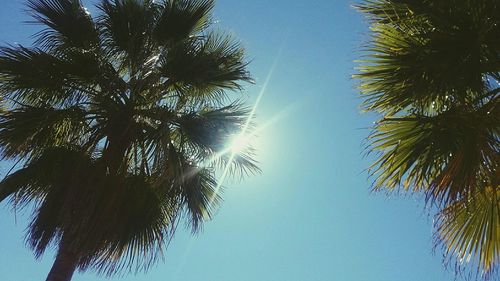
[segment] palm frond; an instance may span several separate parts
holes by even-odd
[[[420,190],[427,193],[431,201],[450,202],[462,197],[467,197],[474,193],[478,180],[490,171],[498,167],[498,153],[500,149],[498,141],[498,135],[493,134],[491,130],[498,130],[496,125],[490,123],[491,127],[481,127],[485,123],[481,123],[488,114],[479,117],[472,114],[456,115],[450,113],[444,116],[432,117],[417,117],[395,118],[380,123],[371,137],[374,150],[380,152],[380,156],[372,167],[373,173],[377,178],[375,188],[379,189],[385,187],[391,189],[403,186],[406,189]]]
[[[45,151],[41,156],[26,163],[24,167],[9,175],[0,182],[0,200],[10,197],[13,205],[23,207],[33,203],[38,207],[36,213],[30,225],[27,234],[27,239],[28,243],[33,249],[38,258],[52,242],[59,240],[61,233],[61,226],[64,225],[63,221],[72,212],[68,212],[67,205],[75,202],[64,202],[64,199],[68,199],[68,183],[78,181],[78,175],[76,171],[88,169],[89,165],[85,168],[86,162],[82,154],[71,148],[52,148]]]
[[[195,232],[199,229],[203,220],[210,219],[212,213],[221,201],[220,192],[217,188],[218,183],[214,177],[214,172],[211,168],[202,166],[203,163],[198,163],[178,149],[172,143],[166,147],[158,147],[162,150],[162,161],[153,167],[156,180],[155,184],[159,189],[163,191],[164,196],[172,200],[179,211],[184,211],[189,218],[189,223],[192,227],[192,231]]]
[[[94,215],[104,215],[104,219],[94,218],[94,224],[101,223],[107,224],[108,228],[100,230],[101,233],[88,235],[90,240],[97,239],[88,245],[101,245],[100,249],[96,248],[80,261],[82,270],[89,266],[99,272],[110,276],[124,270],[145,271],[162,257],[164,249],[175,229],[175,221],[178,212],[173,199],[164,197],[164,193],[152,185],[151,178],[144,175],[128,175],[121,183],[120,194],[116,194],[116,190],[104,197],[106,201],[112,200],[113,209],[98,209]]]
[[[56,99],[65,94],[64,90],[66,74],[56,67],[61,65],[61,61],[57,58],[40,50],[33,50],[22,47],[12,48],[4,48],[1,49],[0,58],[0,89],[3,95],[11,95],[14,93],[21,98],[21,101],[26,101],[34,104],[37,100],[42,100],[51,103],[51,100]]]
[[[28,6],[32,16],[35,20],[35,23],[41,24],[47,27],[35,35],[37,39],[35,43],[45,50],[52,51],[58,49],[71,47],[89,49],[97,46],[99,42],[98,37],[98,33],[93,21],[88,11],[84,8],[79,0],[28,0]]]
[[[374,125],[374,131],[368,139],[371,151],[376,153],[377,158],[371,169],[375,189],[395,190],[400,188],[425,193],[427,199],[440,209],[437,222],[437,242],[442,245],[449,260],[456,259],[460,273],[464,264],[470,260],[477,262],[479,272],[487,279],[496,274],[499,260],[499,229],[498,172],[500,165],[500,141],[499,80],[500,66],[498,58],[500,26],[499,2],[494,0],[367,0],[356,6],[368,18],[373,34],[369,44],[365,49],[366,55],[360,62],[360,72],[353,77],[360,79],[360,90],[364,100],[364,109],[382,114],[381,120]]]
[[[178,171],[182,173],[176,177],[174,185],[159,186],[151,182],[152,178],[143,175],[129,176],[124,184],[125,188],[122,192],[121,198],[115,198],[115,202],[119,202],[113,211],[116,215],[111,215],[113,219],[105,222],[109,227],[109,231],[100,235],[99,237],[106,237],[102,249],[98,254],[94,253],[88,256],[88,260],[82,259],[82,268],[92,268],[109,276],[126,269],[137,271],[145,271],[162,256],[164,248],[174,231],[181,212],[185,212],[189,218],[189,223],[194,231],[198,230],[202,221],[210,218],[211,213],[220,201],[220,194],[215,194],[216,182],[212,176],[212,172],[205,169],[198,168],[182,162],[183,167]],[[102,211],[96,213],[103,215]]]
[[[162,45],[171,45],[187,39],[191,36],[207,28],[210,22],[210,14],[214,6],[214,0],[167,0],[160,4],[161,6],[161,13],[155,26],[153,35],[155,40]]]
[[[487,278],[499,270],[498,260],[500,259],[500,191],[499,186],[488,186],[483,190],[477,192],[474,197],[467,200],[462,200],[452,203],[442,210],[437,216],[436,225],[437,230],[436,239],[437,244],[443,245],[446,254],[450,260],[455,260],[460,268],[466,264],[473,261],[477,261],[480,266],[480,275]]]
[[[216,180],[213,176],[213,172],[206,168],[201,168],[189,165],[184,168],[184,177],[182,183],[182,199],[187,213],[190,217],[190,225],[195,233],[200,227],[202,222],[212,218],[213,213],[220,203],[221,199],[220,194],[220,189],[216,190],[218,184]]]
[[[21,169],[5,179],[1,184],[16,184],[21,187],[14,196],[15,203],[20,204],[34,202],[37,207],[36,214],[30,224],[27,239],[28,243],[33,249],[37,257],[41,256],[51,243],[59,240],[62,234],[63,226],[70,226],[77,221],[70,209],[84,202],[81,192],[77,192],[77,183],[85,181],[88,171],[94,169],[91,160],[84,152],[79,151],[77,147],[67,147],[58,147],[47,149],[38,157],[31,160]],[[24,180],[27,184],[21,185]]]
[[[228,175],[241,179],[248,176],[256,174],[261,173],[261,170],[258,165],[260,163],[255,160],[256,152],[255,148],[249,144],[245,147],[243,147],[236,152],[230,150],[226,153],[222,155],[217,159],[215,159],[214,164],[215,167],[222,170],[227,169]]]
[[[497,112],[492,113],[484,109],[474,112],[449,111],[434,117],[414,116],[385,119],[376,125],[376,130],[370,137],[373,149],[381,154],[372,167],[373,173],[377,178],[375,188],[387,188],[391,189],[400,187],[426,192],[432,201],[451,202],[459,198],[468,196],[474,193],[479,180],[498,167],[499,162],[498,155],[500,148],[498,138],[499,126]]]
[[[71,173],[68,173],[69,170],[81,165],[84,165],[85,161],[82,161],[82,155],[71,145],[66,147],[55,147],[46,149],[44,153],[35,158],[33,158],[29,161],[20,169],[5,177],[0,183],[0,202],[15,194],[15,198],[11,198],[17,204],[23,205],[34,200],[42,200],[50,190],[50,186],[54,184],[65,180],[71,177]],[[65,178],[60,176],[65,174]]]
[[[156,16],[156,10],[152,6],[152,1],[134,0],[102,0],[99,7],[103,14],[98,20],[102,35],[102,42],[106,50],[115,57],[122,61],[122,67],[129,67],[129,71],[133,71],[144,63],[150,51],[151,44],[148,42],[150,35]],[[136,73],[128,73],[132,76]]]
[[[0,194],[4,197],[11,195],[17,204],[25,205],[34,200],[38,208],[29,228],[28,241],[39,257],[52,242],[57,242],[64,236],[71,239],[69,245],[80,257],[77,265],[83,270],[91,268],[109,275],[125,269],[147,269],[161,254],[177,213],[168,198],[161,198],[163,194],[154,189],[150,183],[150,179],[143,176],[132,175],[121,178],[106,176],[99,171],[99,164],[77,151],[58,148],[47,151],[41,156],[6,178],[0,185]]]
[[[15,196],[15,198],[10,198],[14,206],[24,206],[35,198],[44,196],[42,195],[45,193],[38,190],[43,188],[42,184],[34,185],[38,177],[34,176],[37,171],[26,167],[18,170],[12,174],[9,175],[0,182],[0,202],[12,196]],[[19,196],[19,194],[25,194],[24,196]],[[32,190],[28,190],[31,186]],[[17,197],[15,194],[18,193]]]
[[[52,105],[59,105],[67,102],[73,103],[83,98],[94,91],[91,82],[96,79],[96,74],[100,72],[98,63],[91,54],[83,54],[79,52],[67,52],[64,57],[55,56],[38,49],[30,49],[19,46],[11,48],[6,47],[0,48],[0,93],[6,97],[20,103],[37,106]]]
[[[244,52],[243,48],[229,36],[217,34],[211,34],[205,39],[196,39],[177,45],[171,49],[167,53],[160,62],[160,71],[165,79],[167,80],[166,85],[170,90],[177,91],[182,98],[187,99],[200,99],[206,101],[219,101],[224,98],[226,94],[225,90],[242,90],[241,82],[251,82],[252,80],[246,69],[247,64],[244,60],[243,56]]]
[[[85,111],[79,107],[74,107],[63,109],[46,108],[23,107],[10,111],[0,116],[0,145],[2,153],[5,157],[25,157],[29,155],[35,156],[52,147],[72,145],[79,143],[86,134],[88,126]]]
[[[232,136],[236,135],[241,132],[249,117],[249,110],[241,106],[241,104],[235,103],[231,105],[217,109],[212,109],[208,108],[198,111],[188,112],[177,118],[176,122],[179,126],[181,133],[188,145],[194,145],[204,150],[210,150],[214,152],[218,152],[225,149]]]
[[[432,7],[431,1],[424,1],[417,5],[416,1],[368,1],[367,5],[361,5],[361,10],[367,13],[373,19],[372,26],[373,36],[371,44],[366,48],[367,57],[361,60],[360,73],[354,76],[361,80],[360,90],[365,97],[364,108],[374,110],[390,115],[406,111],[411,111],[423,114],[453,104],[467,104],[484,91],[484,80],[487,73],[500,71],[497,61],[498,40],[491,40],[492,32],[498,31],[491,27],[492,22],[469,16],[465,21],[460,13],[448,15],[448,19],[444,21],[444,17],[427,15],[428,10],[440,11]],[[462,1],[456,5],[463,8],[473,6],[472,10],[485,9],[480,5],[474,6],[467,1]]]
[[[192,158],[202,162],[208,160],[214,162],[209,165],[217,164],[220,168],[224,169],[229,166],[231,172],[239,172],[241,175],[260,171],[254,158],[254,152],[251,146],[248,147],[236,154],[231,153],[230,148],[231,143],[235,137],[242,133],[250,134],[253,129],[253,124],[250,118],[248,109],[237,103],[231,105],[216,109],[207,108],[207,109],[185,114],[176,119],[175,123],[179,126],[179,139],[178,143],[182,144],[183,150],[190,154]],[[248,132],[241,132],[245,129]]]

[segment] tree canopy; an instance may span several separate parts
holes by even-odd
[[[365,0],[357,7],[370,20],[371,40],[365,50],[366,55],[359,61],[359,73],[355,76],[360,82],[364,110],[376,112],[380,117],[368,139],[371,151],[377,158],[370,170],[374,178],[374,189],[379,190],[406,190],[424,194],[431,209],[439,209],[435,220],[437,245],[442,245],[447,257],[445,262],[454,261],[460,273],[470,261],[478,264],[476,272],[484,278],[496,276],[500,263],[500,25],[500,2],[493,0],[440,0],[436,1],[418,0]]]
[[[0,151],[3,158],[16,161],[22,166],[8,175],[0,184],[0,201],[9,198],[15,207],[34,206],[33,219],[27,231],[27,241],[38,257],[50,246],[55,244],[60,250],[47,280],[69,280],[74,271],[92,269],[108,275],[123,271],[145,270],[161,257],[180,221],[187,221],[196,232],[204,219],[209,219],[220,201],[220,182],[216,177],[218,171],[227,167],[236,176],[260,171],[253,157],[253,149],[248,146],[236,154],[226,149],[233,137],[252,127],[250,110],[232,93],[242,90],[244,83],[252,82],[241,45],[232,36],[210,29],[214,0],[101,0],[97,6],[99,13],[92,16],[79,0],[28,0],[28,8],[35,22],[44,28],[35,35],[34,47],[6,46],[0,48],[0,93],[3,110],[0,115]]]

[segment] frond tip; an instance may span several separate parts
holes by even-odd
[[[71,47],[87,49],[94,47],[98,44],[98,33],[93,21],[88,11],[84,8],[79,0],[28,0],[28,6],[35,23],[45,26],[46,27],[35,35],[36,40],[35,44],[47,50],[54,50]]]
[[[210,23],[211,12],[214,7],[214,0],[167,0],[160,3],[161,13],[153,30],[155,39],[162,45],[171,45],[187,39],[192,35],[206,28]]]
[[[448,258],[457,262],[458,266],[462,266],[472,261],[477,261],[481,266],[480,274],[485,277],[490,276],[500,270],[498,261],[500,257],[500,187],[485,187],[485,190],[476,194],[473,199],[459,201],[451,204],[441,211],[437,216],[436,225],[437,230],[436,239],[437,243],[442,245]]]

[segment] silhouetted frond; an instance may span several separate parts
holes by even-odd
[[[99,25],[102,31],[103,43],[107,51],[122,60],[122,66],[131,67],[133,72],[143,64],[151,46],[149,37],[152,30],[155,18],[155,9],[152,8],[152,1],[134,0],[102,0],[99,7],[103,14],[99,19]],[[129,75],[135,75],[135,73],[129,73]]]
[[[176,120],[183,135],[186,139],[188,145],[195,145],[204,150],[210,150],[214,152],[222,151],[227,147],[228,143],[233,136],[241,132],[249,117],[249,110],[237,104],[233,104],[219,109],[205,109],[205,110],[189,112],[181,116]]]
[[[87,265],[109,276],[126,268],[136,271],[145,271],[161,257],[175,228],[175,220],[178,212],[175,208],[175,202],[151,184],[152,179],[143,175],[128,175],[121,184],[120,194],[109,193],[114,209],[107,211],[103,209],[95,215],[104,215],[108,217],[100,221],[108,227],[99,231],[98,235],[90,235],[90,239],[96,239],[92,244],[98,245],[102,244],[98,252],[90,251],[90,255],[84,259],[83,268]],[[98,222],[100,218],[95,218]]]
[[[154,39],[160,44],[174,44],[184,40],[208,27],[210,18],[210,14],[214,6],[214,0],[167,0],[160,3],[161,12],[154,30]]]
[[[239,174],[245,174],[259,171],[253,156],[253,151],[251,147],[244,149],[237,154],[233,155],[230,150],[231,143],[235,137],[242,133],[251,134],[253,129],[253,123],[249,114],[249,110],[236,103],[219,109],[207,109],[183,115],[176,120],[180,130],[180,135],[189,151],[193,152],[193,157],[201,161],[208,159],[212,159],[210,165],[215,164],[222,168],[229,166],[231,172],[242,172]],[[247,129],[247,133],[242,131]]]
[[[29,155],[34,156],[44,151],[48,148],[67,145],[74,145],[81,141],[85,135],[87,126],[84,109],[77,107],[73,107],[65,109],[23,107],[0,115],[0,149],[5,157],[25,157]]]
[[[163,76],[167,79],[166,83],[171,90],[179,92],[182,97],[186,99],[194,98],[209,101],[219,100],[225,97],[225,90],[241,90],[241,82],[250,82],[252,81],[246,69],[247,64],[243,59],[244,49],[230,37],[212,34],[205,39],[197,40],[191,40],[182,44],[177,45],[171,49],[167,53],[160,62],[160,70]]]
[[[211,219],[214,212],[218,206],[221,200],[221,189],[217,190],[218,183],[213,176],[213,172],[206,168],[201,168],[189,165],[185,165],[183,169],[183,175],[181,193],[182,202],[185,207],[186,212],[190,219],[190,225],[195,233],[200,227],[202,222],[205,220]]]
[[[79,0],[28,0],[28,7],[30,8],[32,17],[36,20],[34,21],[47,27],[36,35],[36,44],[46,50],[53,50],[63,48],[74,47],[78,48],[89,49],[97,46],[99,42],[98,39],[98,33],[93,21],[88,11],[84,8]]]
[[[30,49],[22,47],[10,48],[4,47],[0,49],[0,93],[16,101],[30,105],[39,106],[58,104],[75,101],[90,93],[94,93],[95,89],[89,83],[96,79],[96,74],[99,73],[99,67],[97,62],[91,54],[84,54],[77,52],[67,52],[63,57],[55,56],[37,49]]]

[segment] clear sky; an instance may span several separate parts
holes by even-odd
[[[368,33],[367,22],[351,7],[354,2],[337,0],[217,0],[215,14],[216,28],[233,32],[246,47],[251,71],[257,82],[243,92],[251,104],[263,87],[271,72],[261,103],[256,111],[258,124],[268,124],[260,132],[256,144],[263,174],[246,178],[243,182],[227,181],[224,193],[225,201],[213,220],[206,223],[202,232],[194,237],[187,230],[180,230],[166,253],[166,260],[155,267],[147,274],[127,275],[109,280],[138,281],[152,280],[179,281],[378,281],[452,281],[454,275],[442,268],[440,251],[432,252],[432,220],[423,210],[423,201],[415,197],[386,195],[370,193],[370,181],[365,171],[371,160],[363,156],[363,141],[373,120],[369,115],[360,113],[355,81],[350,78],[355,66],[354,60],[360,56],[360,46],[366,41]],[[0,281],[24,281],[45,280],[53,259],[53,250],[37,261],[24,245],[23,234],[28,222],[28,214],[17,214],[17,219],[6,204],[2,202],[0,209]],[[0,44],[30,43],[29,36],[37,29],[21,23],[27,20],[22,0],[0,0]],[[108,280],[91,272],[75,275],[73,281],[93,281]],[[8,169],[6,164],[1,165],[3,173]],[[90,6],[93,1],[82,1]]]

